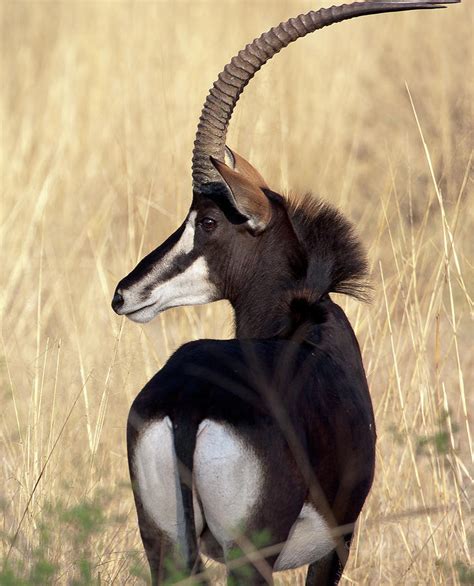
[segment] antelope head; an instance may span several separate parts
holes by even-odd
[[[428,8],[439,8],[460,0],[389,0],[361,2],[310,12],[282,23],[263,34],[235,56],[220,74],[206,98],[198,126],[192,159],[193,193],[191,208],[182,225],[166,241],[140,261],[136,268],[118,283],[112,302],[114,311],[137,322],[147,322],[159,313],[171,307],[204,303],[226,298],[236,307],[241,297],[251,295],[256,283],[270,289],[277,283],[294,282],[304,277],[308,262],[288,215],[285,200],[271,191],[258,171],[244,159],[225,145],[227,129],[235,106],[245,86],[260,68],[279,51],[295,40],[323,27],[358,16],[386,12]]]
[[[212,183],[208,183],[200,188],[195,185],[191,207],[182,225],[162,244],[143,259],[130,274],[120,281],[117,287],[112,304],[115,311],[137,322],[147,322],[160,312],[174,306],[201,304],[225,298],[232,298],[233,292],[241,289],[242,272],[251,273],[250,265],[256,265],[254,243],[269,226],[273,218],[271,195],[262,177],[251,165],[236,153],[225,147],[224,156],[226,163],[210,158],[213,169]]]

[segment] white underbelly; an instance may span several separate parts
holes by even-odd
[[[305,503],[303,506],[299,516],[291,528],[288,538],[274,566],[274,571],[280,571],[292,569],[317,561],[334,549],[335,545],[329,526],[320,514],[316,511],[312,505]]]

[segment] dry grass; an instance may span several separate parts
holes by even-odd
[[[10,551],[10,567],[37,583],[99,583],[136,584],[146,574],[128,479],[124,430],[129,405],[140,388],[182,342],[199,337],[230,337],[229,310],[225,303],[169,311],[144,328],[113,315],[109,304],[114,285],[140,258],[178,225],[190,201],[190,157],[196,122],[206,91],[223,64],[248,40],[288,16],[314,8],[314,2],[139,2],[131,4],[110,2],[2,3],[1,100],[2,124],[2,242],[1,451],[1,530],[4,556]],[[473,213],[471,165],[474,91],[472,69],[472,0],[460,6],[432,13],[372,17],[334,27],[303,39],[275,58],[250,85],[236,111],[227,143],[253,161],[275,189],[313,190],[339,205],[357,225],[372,262],[375,300],[369,307],[342,299],[360,340],[375,407],[379,438],[376,480],[360,522],[343,584],[456,584],[473,580],[469,564],[469,495],[472,472],[468,414],[473,382],[471,313]],[[57,566],[42,573],[41,562]]]

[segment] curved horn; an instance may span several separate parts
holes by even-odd
[[[269,30],[249,44],[235,56],[219,75],[207,97],[201,114],[194,145],[192,165],[193,188],[196,193],[206,192],[206,185],[222,181],[211,162],[210,157],[223,161],[227,128],[235,106],[245,87],[259,69],[278,52],[294,41],[314,31],[338,22],[360,16],[388,12],[421,9],[441,8],[446,4],[456,3],[461,0],[398,0],[372,1],[360,2],[313,11],[288,20]]]

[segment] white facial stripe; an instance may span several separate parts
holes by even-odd
[[[134,307],[140,308],[144,305],[152,304],[156,300],[153,296],[153,289],[149,300],[144,300],[142,294],[145,288],[150,288],[153,284],[158,283],[157,287],[159,287],[160,276],[172,267],[173,263],[178,256],[190,253],[194,246],[194,242],[196,211],[191,211],[187,219],[183,233],[172,249],[167,252],[158,262],[156,266],[151,268],[150,272],[133,285],[127,287],[125,299],[127,305],[123,308],[125,313],[134,310]]]
[[[171,279],[157,285],[155,289],[151,292],[149,301],[150,305],[128,316],[131,320],[142,323],[150,321],[156,315],[160,312],[170,308],[185,305],[195,305],[207,303],[216,300],[216,289],[209,279],[208,267],[205,258],[201,256],[196,260],[183,272],[177,275]]]
[[[191,211],[188,217],[185,228],[181,236],[172,249],[168,251],[164,257],[159,262],[159,267],[155,268],[137,285],[141,287],[151,284],[157,280],[162,272],[172,266],[174,260],[180,255],[190,253],[194,246],[195,220],[197,213],[196,211]]]
[[[175,254],[189,253],[193,249],[194,243],[195,225],[195,221],[197,213],[196,211],[191,211],[188,217],[187,223],[184,231],[180,239],[177,244],[168,254],[170,254],[178,248],[180,250]],[[173,258],[176,256],[174,254]]]
[[[163,309],[182,305],[201,304],[212,301],[215,294],[215,287],[209,280],[209,273],[207,263],[204,257],[201,256],[183,272],[177,275],[171,279],[159,285],[153,292],[152,298],[156,296]]]

